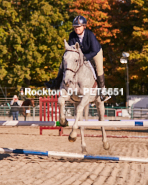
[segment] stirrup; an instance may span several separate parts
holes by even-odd
[[[101,101],[105,101],[104,102],[110,99],[112,97],[108,95],[100,95],[100,97]]]

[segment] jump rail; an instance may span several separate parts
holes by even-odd
[[[28,150],[20,149],[4,148],[0,148],[0,153],[13,153],[17,154],[34,155],[39,155],[52,157],[69,158],[81,159],[98,160],[102,160],[117,161],[121,161],[138,162],[148,162],[148,158],[137,158],[127,157],[119,156],[121,157],[115,156],[102,156],[86,155],[74,153],[59,152],[53,151],[46,151],[44,152],[40,151]]]
[[[55,126],[55,121],[0,121],[0,126]]]
[[[123,135],[106,135],[107,138],[135,138],[144,139],[148,139],[148,136],[142,136],[136,135],[138,136],[134,135],[129,136]],[[88,134],[84,134],[84,137],[102,137],[102,135],[98,135],[90,134],[92,135]],[[69,136],[69,134],[63,134],[59,133],[60,136]],[[77,137],[81,137],[81,135],[79,134],[77,134]]]
[[[79,121],[78,123],[78,127],[103,127],[101,126],[108,127],[137,127],[135,126],[144,127],[148,127],[148,120],[143,120],[145,121],[139,120],[122,120],[120,121]],[[0,121],[0,126],[36,126],[60,126],[59,121]],[[72,126],[74,123],[74,121],[68,121],[68,126]]]
[[[79,127],[94,127],[98,126],[111,127],[133,127],[137,126],[144,127],[148,127],[148,120],[143,121],[137,120],[123,120],[119,121],[79,121],[78,124]],[[74,121],[69,121],[68,124],[70,126],[72,126],[74,123]]]
[[[45,129],[55,129],[59,130],[59,136],[68,136],[68,135],[63,133],[63,129],[60,125],[58,121],[0,121],[0,126],[40,126],[40,135],[42,135],[42,131]],[[91,127],[95,126],[96,127],[102,126],[115,127],[137,127],[135,126],[144,127],[148,127],[148,120],[143,121],[141,120],[134,120],[136,121],[130,120],[122,121],[80,121],[78,122],[78,126]],[[116,138],[140,138],[147,139],[148,137],[148,136],[121,136],[115,135],[117,136],[111,135],[107,135],[107,137]],[[102,137],[102,135],[90,135],[86,134],[83,136],[88,137]],[[72,126],[74,122],[75,121],[69,121],[68,124],[68,126]],[[79,134],[76,136],[80,136]]]

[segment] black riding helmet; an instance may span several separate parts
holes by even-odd
[[[75,18],[73,21],[73,26],[85,26],[87,24],[87,20],[82,16],[80,15],[76,17]]]

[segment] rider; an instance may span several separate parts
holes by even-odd
[[[21,88],[19,94],[18,95],[18,99],[24,101],[26,100],[26,97],[24,93],[23,88]]]
[[[95,64],[95,69],[97,78],[97,82],[98,86],[102,91],[104,87],[105,89],[105,81],[103,67],[103,53],[102,48],[100,44],[97,40],[95,36],[90,30],[86,29],[87,21],[83,16],[79,15],[73,20],[73,23],[74,31],[70,33],[69,40],[69,45],[75,45],[76,42],[78,42],[82,51],[84,55],[84,61],[93,60]],[[55,89],[59,89],[62,81],[63,75],[63,71],[62,62],[59,69],[58,75],[56,79],[52,81],[52,85],[47,82],[45,84],[48,88]],[[109,99],[111,97],[109,96],[105,96],[101,93],[100,98],[101,96],[101,101],[105,101]]]

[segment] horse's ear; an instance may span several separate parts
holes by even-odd
[[[64,39],[64,43],[66,51],[68,49],[69,47],[69,46],[66,40],[67,39]]]
[[[81,48],[80,47],[78,42],[77,41],[75,45],[76,49],[77,49]]]

